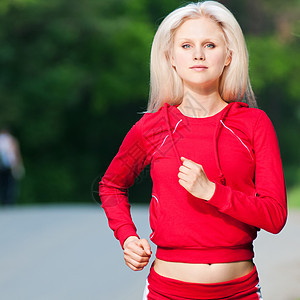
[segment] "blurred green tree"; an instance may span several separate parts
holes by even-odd
[[[147,96],[149,54],[153,30],[152,25],[148,22],[143,1],[112,1],[108,2],[96,1],[76,2],[68,0],[40,1],[18,1],[1,2],[2,24],[0,31],[0,39],[3,46],[0,50],[1,71],[0,76],[0,124],[11,124],[22,146],[27,174],[22,185],[21,202],[78,201],[90,201],[90,185],[97,171],[103,169],[105,164],[101,158],[106,151],[110,152],[116,149],[117,141],[110,141],[110,134],[115,126],[111,111],[117,108],[115,119],[122,112],[121,106],[140,104]]]

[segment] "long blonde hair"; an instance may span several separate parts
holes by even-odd
[[[223,5],[215,1],[203,1],[205,2],[192,3],[177,9],[170,13],[163,21],[160,25],[154,37],[151,51],[150,74],[150,91],[147,112],[155,112],[166,103],[172,105],[181,103],[183,95],[183,86],[182,81],[172,66],[170,59],[170,53],[173,46],[173,40],[176,30],[187,20],[202,17],[209,17],[219,25],[223,32],[227,47],[231,54],[231,62],[224,70],[220,80],[219,91],[222,98],[227,102],[240,101],[245,100],[252,107],[256,107],[256,102],[254,94],[252,90],[248,73],[248,53],[244,37],[241,28],[232,13]]]

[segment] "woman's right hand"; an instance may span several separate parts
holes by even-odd
[[[143,269],[148,263],[152,253],[151,251],[151,247],[146,239],[139,239],[138,237],[134,236],[129,236],[125,241],[123,245],[124,251],[124,258],[126,265],[130,268],[135,271],[139,271]]]

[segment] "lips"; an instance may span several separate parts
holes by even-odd
[[[208,67],[203,65],[195,65],[189,68],[196,71],[202,71],[208,69]]]

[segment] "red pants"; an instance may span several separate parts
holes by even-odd
[[[259,281],[256,267],[248,274],[242,277],[232,280],[224,282],[208,284],[184,282],[162,276],[155,272],[153,266],[152,266],[148,277],[143,300],[196,300],[218,300],[222,299],[231,300],[263,300],[262,296],[260,292]]]

